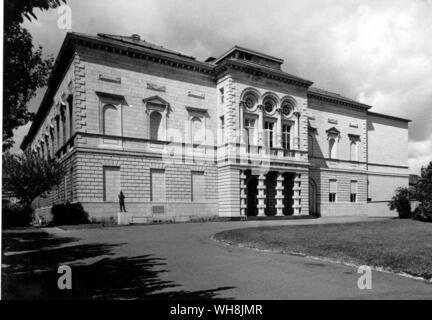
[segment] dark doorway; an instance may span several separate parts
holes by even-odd
[[[317,204],[317,187],[315,182],[311,177],[309,180],[309,214],[314,216],[318,215]]]
[[[265,185],[266,183],[266,207],[265,214],[268,216],[275,216],[276,214],[276,194],[277,176],[277,172],[270,171],[266,176]]]
[[[283,174],[284,180],[284,190],[283,192],[284,196],[283,203],[284,205],[283,214],[287,216],[293,215],[294,212],[292,207],[293,205],[293,194],[294,178],[294,174],[292,173],[285,173]]]
[[[258,192],[257,188],[258,184],[258,178],[259,177],[250,175],[247,179],[246,181],[247,191],[247,206],[246,215],[249,216],[257,216],[257,196]]]

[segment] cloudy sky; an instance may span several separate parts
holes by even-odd
[[[316,86],[342,94],[373,106],[373,111],[412,119],[409,134],[409,163],[411,172],[418,173],[420,167],[432,159],[432,0],[357,0],[305,0],[301,1],[287,0],[170,0],[67,0],[72,10],[72,31],[95,34],[99,32],[126,35],[137,33],[144,39],[194,56],[202,61],[210,56],[218,56],[235,44],[267,53],[285,59],[283,69],[288,72],[314,81]],[[34,42],[42,45],[46,53],[57,55],[66,32],[57,27],[58,14],[56,10],[38,14],[38,20],[25,24],[34,37]],[[18,145],[28,129],[28,125],[18,130],[16,140]],[[42,89],[31,104],[32,110],[36,110],[43,94]]]

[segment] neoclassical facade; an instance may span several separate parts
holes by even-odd
[[[63,43],[44,98],[33,123],[21,146],[47,158],[54,157],[64,165],[66,174],[63,182],[51,191],[48,197],[37,199],[34,204],[38,215],[47,215],[52,205],[61,202],[81,202],[95,220],[117,219],[119,190],[125,194],[127,212],[121,215],[122,224],[169,219],[182,220],[216,216],[233,218],[302,215],[389,215],[387,203],[396,188],[408,184],[408,120],[372,112],[370,106],[312,86],[313,82],[282,71],[282,59],[236,46],[217,58],[212,57],[203,62],[181,53],[141,40],[139,36],[90,35],[69,33]]]

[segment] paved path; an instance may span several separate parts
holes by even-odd
[[[130,269],[117,272],[128,272],[140,281],[140,271],[132,267],[144,256],[155,258],[160,263],[144,263],[145,268],[154,270],[153,279],[150,283],[152,293],[172,293],[178,292],[197,298],[275,299],[432,299],[432,284],[387,273],[372,271],[373,290],[359,290],[357,286],[358,275],[356,268],[312,260],[305,258],[273,253],[258,252],[250,249],[224,245],[211,239],[211,235],[224,230],[257,226],[329,223],[355,221],[355,219],[329,219],[282,221],[220,222],[134,226],[60,232],[56,232],[56,237],[76,237],[81,239],[80,244],[97,244],[114,245],[109,259],[125,258]],[[126,284],[139,292],[139,283],[131,285],[129,277]],[[104,256],[87,259],[87,263],[93,263]],[[159,282],[167,285],[156,286]],[[125,276],[118,273],[120,279]]]

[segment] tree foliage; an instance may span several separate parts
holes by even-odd
[[[402,187],[400,187],[396,189],[396,193],[395,194],[391,200],[388,205],[391,210],[395,210],[398,212],[399,218],[404,219],[411,218],[410,192],[408,188]]]
[[[3,153],[3,189],[12,193],[19,198],[21,203],[26,207],[29,207],[34,199],[39,196],[43,196],[55,186],[59,185],[65,173],[61,165],[55,159],[47,160],[43,159],[30,151],[19,154]]]
[[[428,222],[432,222],[432,160],[427,166],[422,168],[421,173],[421,177],[418,182],[415,189],[416,199],[420,202],[419,206],[415,209],[413,216],[414,219],[423,221]]]
[[[34,48],[32,41],[32,37],[28,30],[20,26],[25,19],[36,19],[35,9],[46,10],[59,6],[64,0],[6,0],[4,4],[4,56],[3,121],[3,150],[7,150],[13,146],[13,130],[27,123],[32,120],[33,114],[28,109],[28,103],[35,95],[38,88],[44,87],[47,83],[53,64],[53,56],[44,59],[41,46]]]

